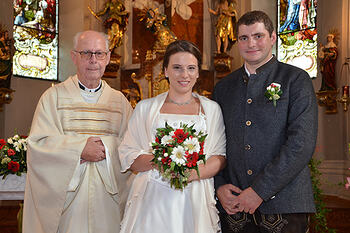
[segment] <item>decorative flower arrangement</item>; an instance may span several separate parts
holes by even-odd
[[[348,189],[350,188],[350,177],[347,177],[346,180],[347,183],[345,183],[345,188]],[[350,171],[350,168],[348,168],[349,169]]]
[[[185,124],[180,123],[180,128],[174,129],[166,123],[164,128],[158,128],[155,139],[151,144],[153,151],[154,158],[152,161],[158,168],[163,178],[169,180],[171,187],[181,190],[187,186],[191,168],[195,169],[198,176],[200,176],[198,168],[198,164],[206,162],[204,152],[203,154],[204,142],[207,135],[201,131],[197,134],[195,129],[193,129],[193,125],[189,127]]]
[[[276,108],[276,103],[279,98],[280,100],[280,98],[282,94],[281,85],[277,83],[271,83],[266,89],[265,95],[268,99],[273,101],[273,104]]]
[[[15,174],[21,176],[22,173],[27,171],[26,157],[27,147],[27,140],[25,136],[20,136],[16,134],[15,136],[8,138],[6,142],[4,139],[0,139],[0,177],[2,176],[4,180],[8,174]]]

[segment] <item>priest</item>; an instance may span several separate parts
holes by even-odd
[[[118,233],[129,188],[132,177],[130,173],[121,173],[118,152],[117,148],[123,137],[132,109],[129,103],[122,93],[113,89],[101,78],[110,59],[110,53],[108,49],[108,40],[105,34],[94,31],[84,31],[76,35],[74,39],[74,48],[71,52],[71,57],[77,69],[77,74],[50,88],[41,96],[35,112],[28,141],[28,168],[24,204],[23,233],[75,233],[79,232],[100,233]]]

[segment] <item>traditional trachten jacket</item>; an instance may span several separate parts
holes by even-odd
[[[244,66],[224,78],[216,85],[213,96],[222,108],[224,118],[227,142],[227,167],[215,177],[215,187],[230,183],[243,189],[250,187],[264,200],[258,210],[267,214],[315,212],[314,202],[308,163],[313,154],[316,141],[318,120],[316,99],[312,83],[308,74],[299,68],[279,62],[273,57],[269,62],[257,69],[257,72],[248,78]],[[276,102],[276,106],[265,96],[266,88],[272,83],[277,83],[281,85],[282,94]],[[223,208],[219,206],[220,211],[224,212]]]

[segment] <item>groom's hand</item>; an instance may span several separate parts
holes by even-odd
[[[235,199],[232,204],[233,206],[237,206],[237,212],[244,212],[248,213],[253,214],[255,211],[261,204],[263,200],[251,187],[249,187],[241,192]]]
[[[216,192],[218,198],[222,206],[229,215],[235,214],[238,212],[239,212],[236,206],[233,205],[234,201],[234,200],[237,196],[233,194],[233,192],[238,194],[242,192],[239,188],[231,184],[226,184],[219,187]]]

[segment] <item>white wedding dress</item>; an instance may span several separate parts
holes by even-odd
[[[135,223],[129,232],[136,233],[193,233],[195,228],[194,224],[196,216],[192,212],[192,208],[193,204],[191,198],[191,183],[181,191],[170,187],[170,185],[168,181],[163,180],[158,170],[151,170],[150,179],[147,185],[139,213],[132,213],[137,215]],[[200,111],[199,115],[160,114],[157,121],[153,126],[153,135],[156,135],[156,129],[165,127],[165,122],[175,129],[180,127],[180,123],[186,124],[190,126],[194,124],[194,128],[197,132],[201,131],[206,132],[205,116]]]

